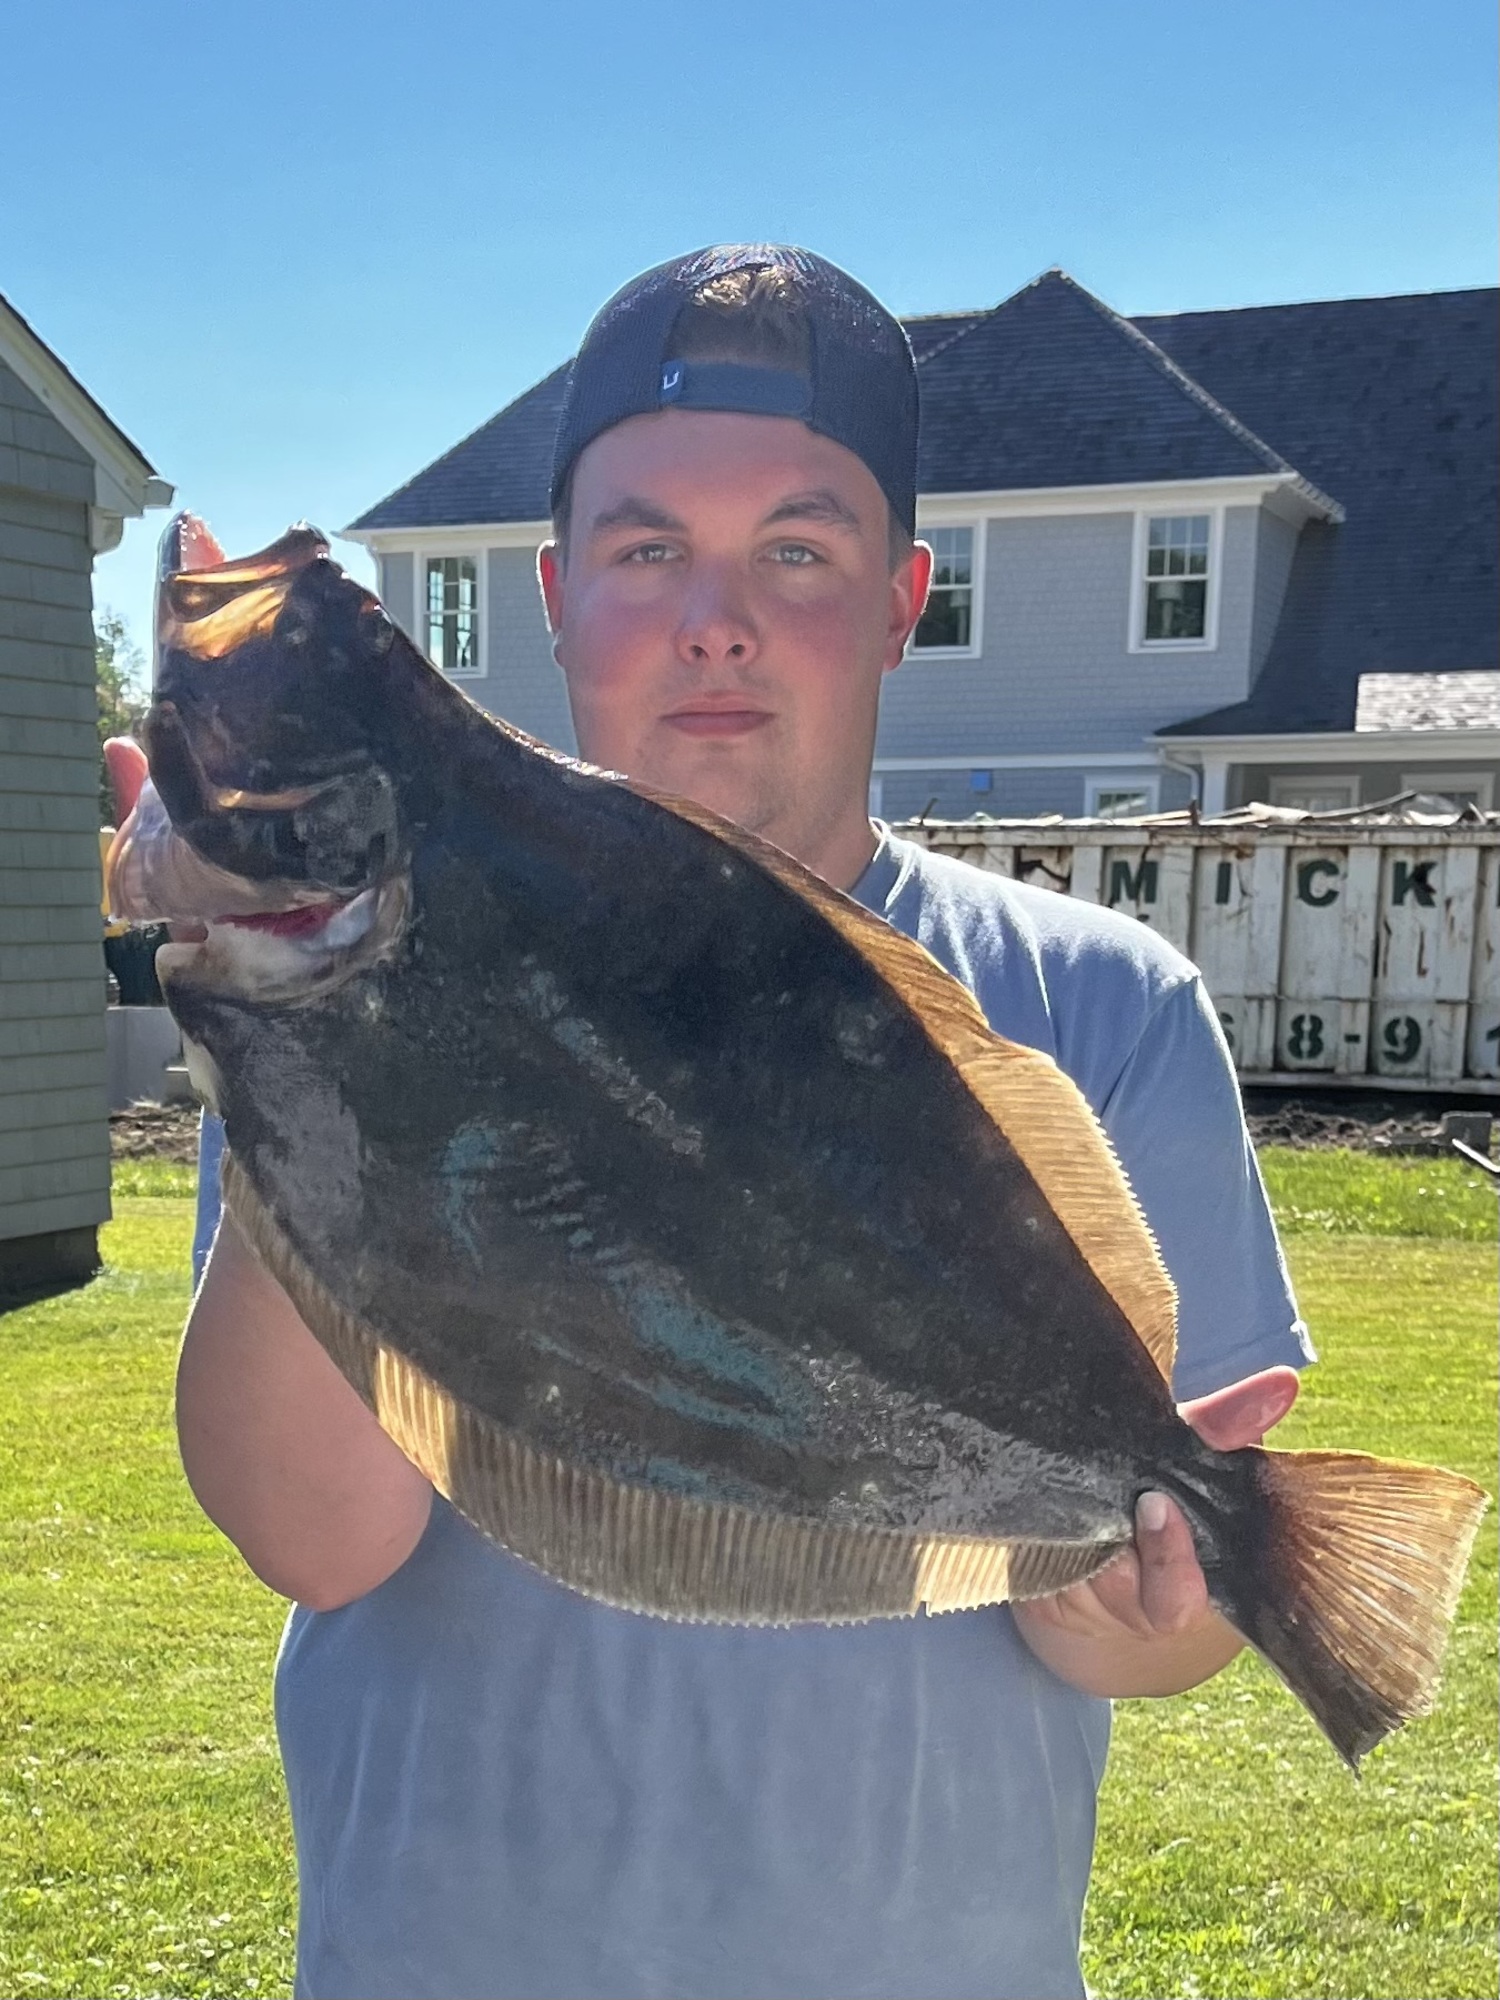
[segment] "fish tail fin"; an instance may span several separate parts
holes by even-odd
[[[1477,1527],[1489,1500],[1483,1488],[1450,1471],[1345,1452],[1282,1452],[1257,1452],[1257,1479],[1271,1516],[1259,1604],[1242,1629],[1300,1697],[1351,1768],[1388,1733],[1431,1706],[1449,1628]]]

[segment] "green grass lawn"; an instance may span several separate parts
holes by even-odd
[[[90,1287],[0,1318],[0,1970],[4,1995],[230,1995],[283,1992],[290,1982],[294,1868],[271,1727],[269,1682],[282,1611],[196,1511],[180,1477],[171,1436],[171,1363],[187,1297],[191,1171],[144,1161],[121,1167],[105,1274]],[[1207,1688],[1169,1702],[1120,1705],[1085,1945],[1090,1984],[1103,1996],[1310,1996],[1452,2000],[1496,1993],[1495,1518],[1482,1531],[1437,1712],[1372,1755],[1357,1785],[1269,1672],[1245,1659]],[[1265,1162],[1306,1310],[1324,1357],[1285,1433],[1286,1442],[1347,1445],[1442,1461],[1495,1486],[1495,1195],[1456,1164],[1273,1152]]]

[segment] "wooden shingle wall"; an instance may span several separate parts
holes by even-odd
[[[93,461],[16,376],[0,362],[0,1286],[92,1269],[96,1226],[109,1215],[104,990],[99,901],[96,702],[91,603],[89,505],[94,493]]]

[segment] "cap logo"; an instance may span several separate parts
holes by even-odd
[[[679,362],[667,362],[662,368],[660,388],[660,402],[666,403],[677,400],[681,392],[683,379],[683,365]]]

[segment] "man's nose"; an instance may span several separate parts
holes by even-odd
[[[678,632],[678,651],[685,660],[697,666],[749,663],[758,651],[758,634],[742,578],[730,569],[700,565],[683,606]]]

